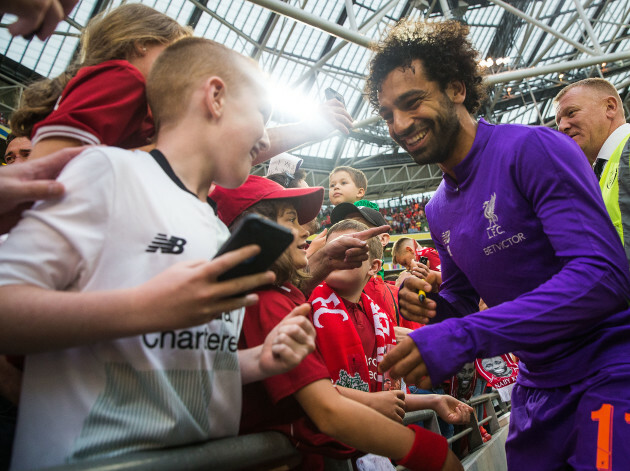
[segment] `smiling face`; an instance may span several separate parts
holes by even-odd
[[[269,148],[270,141],[265,126],[271,112],[271,108],[264,85],[254,77],[253,73],[245,76],[244,83],[236,87],[227,87],[224,112],[221,125],[222,127],[221,158],[216,161],[214,181],[218,184],[227,188],[235,188],[241,185],[247,177],[255,160],[260,152]]]
[[[306,253],[308,246],[306,241],[310,234],[304,227],[299,224],[297,212],[294,206],[290,204],[285,204],[279,211],[277,217],[277,222],[283,226],[290,229],[293,233],[294,237],[293,243],[287,248],[285,253],[288,253],[292,263],[298,269],[302,269],[306,267],[308,263]]]
[[[332,205],[337,205],[343,202],[353,203],[360,200],[365,195],[365,189],[361,188],[358,188],[348,172],[344,171],[338,171],[330,175],[329,180],[329,198]]]
[[[571,137],[581,148],[591,163],[594,163],[601,148],[611,132],[611,123],[607,101],[607,96],[595,89],[577,86],[569,90],[561,97],[556,106],[556,122],[559,131]]]
[[[494,357],[488,358],[482,360],[482,367],[487,371],[493,374],[498,377],[507,376],[509,372],[507,364],[499,355]]]
[[[418,164],[445,163],[451,158],[461,126],[454,104],[446,93],[442,92],[437,82],[430,81],[426,78],[421,61],[415,59],[409,68],[392,70],[383,82],[378,98],[379,102],[379,113],[387,123],[390,135],[399,145],[409,153]]]
[[[474,363],[470,362],[465,364],[462,368],[456,375],[461,389],[466,389],[470,386],[472,381],[474,377],[475,369]]]

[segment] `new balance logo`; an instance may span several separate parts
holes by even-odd
[[[147,247],[146,252],[154,253],[160,250],[164,254],[181,254],[187,241],[184,239],[173,236],[172,235],[169,239],[166,234],[158,233],[153,240]]]

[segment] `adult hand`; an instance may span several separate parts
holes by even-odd
[[[433,291],[435,282],[437,275],[431,270],[425,280],[414,276],[406,278],[402,287],[399,291],[399,306],[402,316],[407,319],[423,324],[427,324],[436,314],[436,303],[427,297],[421,302],[418,294],[421,290],[427,293]]]
[[[54,180],[66,164],[70,160],[83,151],[84,147],[67,148],[35,161],[28,161],[20,165],[5,166],[0,169],[0,233],[6,233],[18,222],[23,211],[29,208],[34,201],[42,199],[52,199],[60,197],[65,192],[62,184]]]
[[[287,372],[295,367],[309,354],[315,350],[315,328],[308,318],[311,308],[310,304],[306,303],[295,308],[268,334],[262,347],[259,362],[261,372],[266,376],[270,376]]]
[[[361,266],[363,262],[368,259],[368,250],[366,240],[370,238],[389,231],[390,226],[380,226],[363,231],[354,233],[346,234],[326,243],[321,249],[312,254],[308,261],[308,269],[311,276],[300,285],[300,289],[307,297],[317,285],[319,285],[333,270],[353,269]]]
[[[9,26],[9,33],[14,36],[20,35],[25,36],[28,40],[34,33],[42,41],[49,37],[54,31],[58,23],[64,19],[72,10],[79,0],[4,0],[1,7],[3,13],[10,13],[18,16],[18,20]]]
[[[212,260],[190,261],[175,264],[145,283],[133,289],[135,306],[131,311],[142,316],[156,316],[159,325],[165,326],[161,330],[176,329],[206,323],[229,311],[254,304],[258,301],[258,296],[254,294],[241,295],[236,297],[232,296],[272,283],[276,276],[270,271],[219,282],[218,276],[260,252],[260,246],[249,245],[237,250],[231,251]]]
[[[405,393],[400,390],[389,390],[369,393],[369,406],[387,417],[401,424],[405,414]]]
[[[448,423],[453,424],[468,424],[470,421],[470,417],[473,412],[473,408],[450,395],[446,394],[437,395],[434,409],[438,416]]]
[[[379,372],[384,373],[389,371],[390,376],[394,379],[403,378],[406,384],[411,385],[415,385],[422,389],[431,389],[432,386],[427,367],[415,343],[411,337],[407,337],[384,357],[378,368]]]
[[[322,139],[333,131],[337,130],[344,134],[349,134],[353,126],[353,119],[347,111],[345,106],[341,102],[336,99],[331,99],[318,106],[317,114],[319,115],[320,126],[315,126],[315,130],[319,130],[321,135],[314,137]]]
[[[380,234],[388,232],[391,228],[388,225],[371,228],[363,231],[353,233],[345,234],[331,241],[325,245],[323,251],[325,255],[327,264],[330,268],[329,273],[338,269],[353,269],[361,266],[363,261],[368,259],[367,240]]]

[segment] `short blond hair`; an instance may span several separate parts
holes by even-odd
[[[177,122],[183,115],[190,100],[191,95],[204,79],[213,76],[218,76],[234,91],[238,91],[241,87],[250,84],[251,80],[245,72],[246,67],[258,68],[256,62],[214,41],[208,39],[191,37],[182,39],[173,44],[160,54],[152,68],[147,81],[147,97],[153,116],[156,132],[167,122]]]
[[[580,87],[589,88],[587,89],[595,90],[600,93],[615,97],[616,101],[623,114],[622,100],[615,86],[607,80],[600,78],[588,78],[570,84],[565,87],[557,94],[553,100],[553,104],[556,105],[561,100],[564,95],[572,89]]]
[[[392,259],[393,263],[398,263],[397,260],[398,255],[399,255],[403,252],[405,247],[408,242],[413,242],[413,239],[408,237],[402,237],[395,241],[392,247]]]

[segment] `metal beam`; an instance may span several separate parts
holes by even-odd
[[[577,12],[581,19],[583,23],[587,33],[591,40],[594,49],[597,54],[603,54],[603,51],[595,34],[591,25],[590,20],[586,15],[583,6],[582,8],[581,0],[573,0]]]
[[[370,48],[372,41],[367,37],[359,33],[352,31],[337,24],[323,19],[313,14],[278,0],[248,0],[248,1],[273,11],[284,16],[286,16],[326,32],[332,35],[348,41],[366,48]]]
[[[345,4],[346,8],[347,16],[348,19],[350,24],[350,28],[354,31],[358,31],[357,23],[356,22],[356,18],[354,14],[353,5],[353,1],[351,0],[345,0]]]
[[[253,45],[258,48],[262,46],[233,25],[222,18],[203,4],[196,0],[187,0],[195,5],[198,9],[203,11],[210,15],[210,16],[235,33]]]
[[[600,64],[604,62],[612,62],[621,60],[630,59],[630,50],[609,54],[599,55],[582,59],[574,60],[534,67],[499,73],[487,76],[484,81],[488,85],[494,85],[499,83],[503,83],[535,76],[575,69]]]
[[[573,40],[567,36],[555,30],[544,23],[537,20],[529,15],[501,0],[489,0],[490,2],[499,6],[509,12],[542,29],[548,33],[570,44],[579,50],[590,55],[594,55],[595,51],[582,45],[578,42]]]
[[[451,11],[450,6],[448,3],[448,0],[440,0],[439,2],[442,10],[443,16],[448,20],[452,19],[453,15]]]
[[[292,85],[293,88],[296,88],[318,70],[332,57],[342,50],[345,46],[349,44],[347,41],[342,41],[327,53],[320,58],[312,67],[309,71],[300,76]],[[378,11],[359,28],[359,32],[361,33],[371,28],[375,24],[379,22],[386,14],[398,4],[400,0],[391,0]]]

